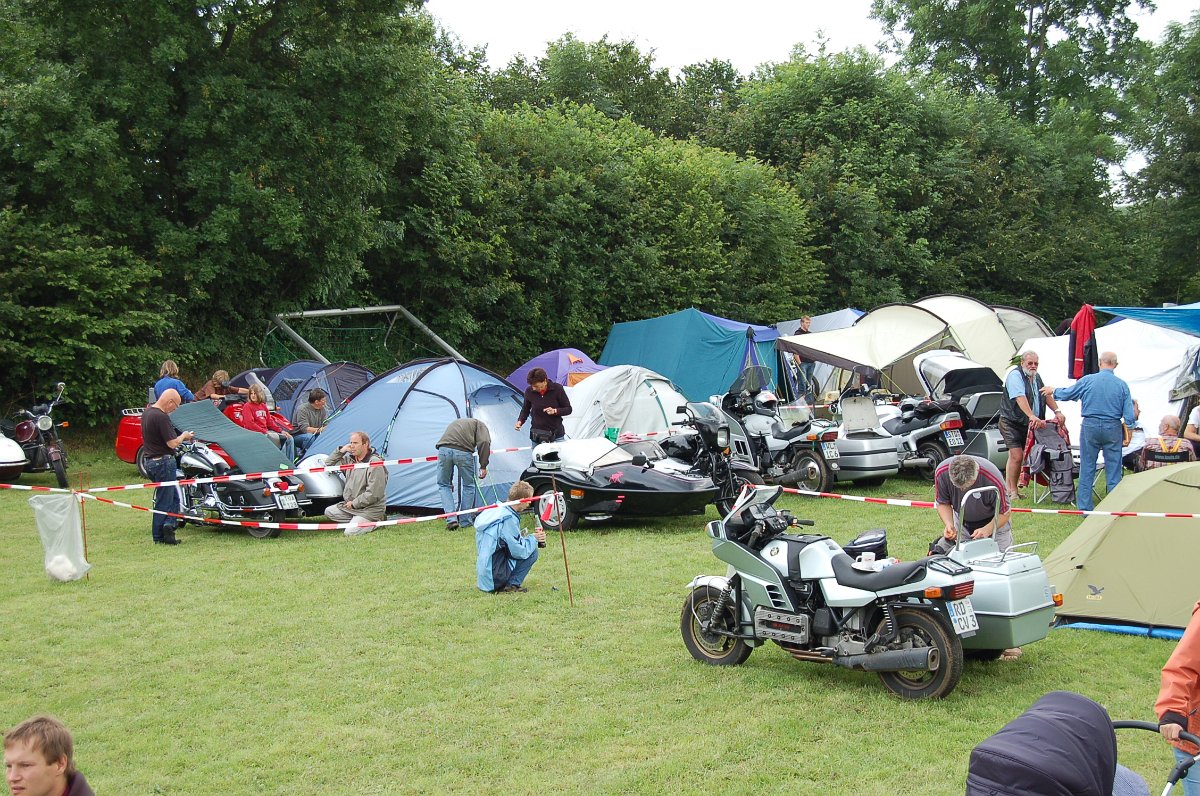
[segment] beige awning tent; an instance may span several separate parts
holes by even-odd
[[[994,310],[981,302],[962,296],[930,296],[912,304],[887,304],[873,309],[848,328],[796,336],[781,336],[776,343],[780,349],[793,352],[804,358],[859,372],[877,372],[885,389],[900,393],[918,395],[924,392],[913,365],[914,358],[923,352],[947,348],[960,351],[974,361],[993,369],[1002,378],[1016,350],[1011,337]]]
[[[1195,562],[1200,556],[1200,520],[1091,515],[1084,520],[1075,531],[1054,550],[1044,563],[1050,581],[1065,599],[1057,615],[1066,618],[1161,627],[1186,627],[1200,592],[1195,575]],[[1116,488],[1096,509],[1115,512],[1194,513],[1200,510],[1200,462],[1172,465],[1126,476]]]

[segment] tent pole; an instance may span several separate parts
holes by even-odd
[[[325,365],[330,364],[330,360],[325,357],[285,322],[282,319],[280,315],[276,314],[271,316],[274,323],[290,338],[316,360]]]

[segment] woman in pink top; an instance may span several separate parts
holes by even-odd
[[[240,417],[240,424],[249,430],[266,434],[276,446],[280,447],[289,462],[294,462],[295,456],[294,440],[290,434],[272,415],[264,399],[262,388],[255,383],[249,389],[249,400],[243,405]]]

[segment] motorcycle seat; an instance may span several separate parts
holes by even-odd
[[[922,560],[910,562],[897,563],[878,572],[865,572],[853,568],[853,560],[849,555],[839,554],[832,559],[832,568],[837,582],[844,586],[869,591],[880,591],[897,587],[919,580],[925,576],[926,562]]]
[[[780,440],[789,441],[796,438],[805,436],[809,433],[811,426],[811,421],[805,421],[804,423],[784,430],[775,429],[772,433],[773,438]]]

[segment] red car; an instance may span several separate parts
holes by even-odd
[[[117,457],[122,461],[136,465],[143,478],[150,478],[144,466],[144,454],[141,424],[142,408],[130,408],[122,410],[122,415],[118,428],[114,446]],[[240,426],[241,412],[244,401],[236,401],[226,400],[222,412],[231,420]],[[232,467],[236,467],[235,462],[215,443],[205,441],[213,451],[219,455]],[[291,425],[279,412],[272,412],[272,417],[283,427],[291,431]]]

